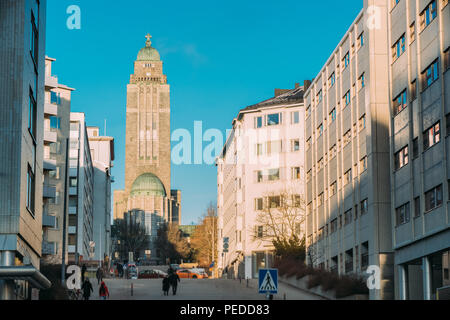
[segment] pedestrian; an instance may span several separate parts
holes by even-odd
[[[176,272],[172,272],[169,276],[169,281],[172,288],[173,295],[176,295],[177,290],[178,282],[180,282],[180,279],[177,273]]]
[[[85,279],[85,274],[87,269],[85,264],[83,264],[81,271],[82,283],[84,283]]]
[[[162,288],[164,295],[164,296],[168,296],[169,295],[170,285],[170,281],[168,276],[165,276],[163,279],[162,284]]]
[[[103,269],[102,271],[101,267],[98,267],[97,271],[96,272],[96,277],[98,281],[98,283],[99,285],[101,281],[102,283],[103,277]]]
[[[117,264],[118,274],[119,278],[122,278],[123,276],[123,265],[119,263]]]
[[[99,295],[101,300],[107,300],[105,299],[109,298],[109,292],[108,288],[105,283],[106,282],[102,281],[99,290]]]
[[[82,287],[84,300],[89,300],[91,293],[92,291],[93,293],[93,288],[88,277],[86,277],[84,282],[83,283]]]

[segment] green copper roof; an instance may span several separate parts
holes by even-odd
[[[151,173],[145,173],[137,178],[134,182],[131,189],[130,195],[131,197],[140,196],[156,196],[165,197],[166,195],[165,189],[161,181],[158,177]]]
[[[147,38],[146,45],[146,47],[142,48],[139,52],[137,57],[137,61],[160,61],[160,56],[158,52],[155,48],[151,47],[151,37],[149,34],[145,37]]]

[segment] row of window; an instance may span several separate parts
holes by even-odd
[[[283,124],[283,113],[275,113],[273,114],[269,114],[262,116],[258,116],[254,118],[254,128],[256,129],[261,128],[264,126],[272,126],[279,125]],[[298,111],[295,111],[290,113],[290,118],[291,124],[299,124],[300,120],[300,115]]]
[[[435,187],[428,191],[424,193],[425,203],[425,213],[430,212],[439,207],[443,204],[443,192],[442,185],[438,185],[440,186]],[[410,203],[408,202],[395,209],[396,219],[396,225],[399,226],[410,222]],[[416,197],[414,200],[414,218],[420,217],[421,213],[420,201],[420,197]]]
[[[301,208],[301,195],[293,195],[287,199],[287,198],[279,195],[277,196],[272,196],[257,198],[255,200],[255,211],[261,211],[269,209],[276,209],[284,206],[287,208]]]
[[[261,170],[255,171],[255,182],[258,183],[277,181],[281,180],[281,179],[284,175],[284,168],[277,168],[273,169]],[[291,180],[297,180],[301,179],[301,168],[299,167],[292,167],[290,168],[291,172]]]
[[[279,141],[271,141],[264,143],[260,143],[255,145],[255,155],[258,156],[268,155],[279,154],[285,151],[285,148],[282,140]],[[291,140],[290,141],[290,150],[291,152],[295,152],[300,151],[300,139],[293,139]]]

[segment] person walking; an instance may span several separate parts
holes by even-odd
[[[180,279],[177,273],[176,272],[172,272],[169,276],[169,280],[170,284],[172,287],[172,291],[173,295],[176,295],[177,290],[178,282],[180,282]]]
[[[109,292],[108,288],[105,283],[106,282],[102,281],[99,290],[99,295],[101,300],[106,300],[108,298],[109,300]]]
[[[96,272],[96,277],[98,281],[98,284],[103,281],[103,269],[102,271],[101,267],[98,267],[97,271]]]
[[[83,283],[82,287],[84,300],[89,300],[91,293],[92,291],[93,293],[93,288],[91,283],[90,282],[88,277],[86,277],[85,281]]]
[[[170,281],[168,276],[165,276],[163,279],[162,284],[162,288],[164,295],[164,296],[168,296],[169,295],[170,285]]]
[[[85,264],[83,264],[81,271],[81,280],[83,284],[85,281],[85,274],[87,270],[87,268]]]

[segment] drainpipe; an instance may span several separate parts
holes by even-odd
[[[15,291],[15,282],[12,280],[0,280],[0,300],[16,300]],[[13,267],[15,263],[15,252],[13,251],[2,251],[4,252],[0,252],[0,267]]]
[[[422,260],[423,283],[423,290],[424,300],[431,300],[431,277],[430,262],[428,257],[423,257]]]

